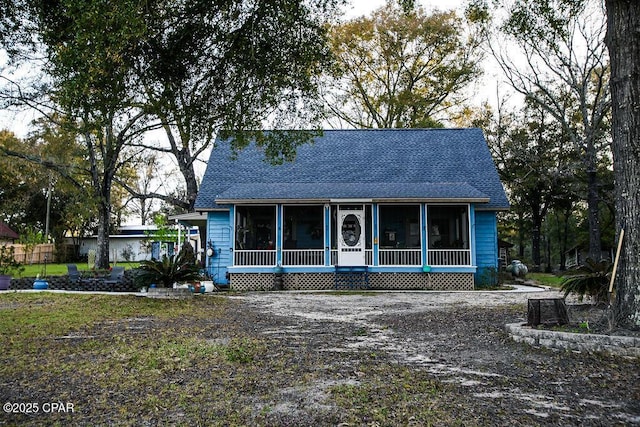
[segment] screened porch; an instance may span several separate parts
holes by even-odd
[[[472,255],[470,241],[469,205],[368,204],[364,206],[365,225],[363,229],[365,248],[365,263],[369,266],[389,267],[394,266],[420,267],[426,264],[432,266],[472,266]],[[235,245],[233,251],[233,261],[235,266],[273,267],[279,264],[285,267],[322,267],[338,265],[338,228],[336,219],[337,205],[274,205],[270,206],[237,206],[235,210]]]

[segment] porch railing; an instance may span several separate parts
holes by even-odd
[[[234,265],[239,266],[276,266],[276,250],[236,250],[234,253]]]
[[[434,250],[430,249],[428,252],[428,257],[429,265],[446,266],[454,266],[471,265],[471,249],[442,249]]]
[[[379,249],[379,265],[386,266],[395,266],[397,265],[410,266],[422,265],[421,256],[421,249]]]
[[[282,265],[287,266],[324,266],[324,249],[297,249],[293,250],[282,250]]]
[[[379,266],[418,266],[422,264],[421,249],[379,249]],[[428,250],[428,264],[434,266],[461,266],[471,265],[471,249],[439,249],[437,250]],[[324,249],[295,249],[295,250],[282,250],[282,263],[286,266],[324,266]],[[235,250],[234,255],[234,266],[276,266],[276,250]],[[365,265],[373,265],[373,252],[370,248],[365,253]],[[338,255],[337,250],[331,249],[331,265],[338,265]]]

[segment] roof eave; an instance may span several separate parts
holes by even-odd
[[[332,199],[322,198],[278,199],[268,199],[217,199],[216,202],[220,204],[253,204],[257,205],[274,204],[316,204],[339,203],[431,203],[489,203],[490,198],[369,198],[365,199],[361,198],[356,199],[352,198],[330,198]]]

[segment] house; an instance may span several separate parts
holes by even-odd
[[[4,222],[0,221],[0,244],[4,244],[15,243],[15,241],[19,239],[19,235],[5,224]]]
[[[336,285],[338,274],[350,269],[366,276],[366,284],[372,289],[473,289],[474,282],[495,276],[499,258],[496,213],[510,207],[481,129],[468,129],[409,129],[327,130],[312,143],[298,147],[295,161],[275,166],[265,161],[263,150],[253,144],[236,154],[232,153],[228,141],[217,139],[195,203],[195,210],[207,214],[207,267],[215,280],[237,290],[273,289],[275,273],[282,273],[283,289],[330,289]]]
[[[173,254],[176,248],[180,247],[184,240],[188,240],[198,254],[201,250],[199,232],[198,227],[186,227],[182,226],[172,227],[170,232],[165,231],[161,233],[156,225],[124,225],[119,227],[117,233],[109,235],[109,243],[110,251],[109,258],[110,262],[139,261],[152,259],[159,259],[166,254]],[[88,256],[89,251],[95,251],[97,247],[97,236],[79,238],[78,254],[83,257]],[[67,245],[72,245],[77,239],[66,238]]]

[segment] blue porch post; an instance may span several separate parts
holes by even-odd
[[[231,233],[230,256],[231,260],[230,264],[231,266],[235,265],[235,253],[234,255],[236,239],[235,216],[235,205],[231,205],[229,208],[229,222]]]
[[[470,242],[469,242],[471,253],[471,266],[477,266],[476,239],[476,228],[475,209],[475,205],[470,204],[468,205],[469,211],[470,233]]]
[[[422,265],[425,266],[429,264],[428,261],[428,228],[427,207],[427,203],[421,203],[420,207],[421,213],[421,219],[422,223],[421,230],[421,251]]]
[[[276,204],[276,237],[275,241],[276,255],[276,265],[282,265],[282,251],[283,243],[282,239],[283,235],[282,229],[283,221],[283,204]]]
[[[331,266],[331,221],[330,223],[331,215],[331,208],[329,204],[325,204],[323,209],[324,215],[324,266]]]
[[[372,207],[373,231],[373,243],[372,247],[373,251],[373,261],[372,259],[373,266],[379,266],[379,219],[378,204],[373,202]]]

